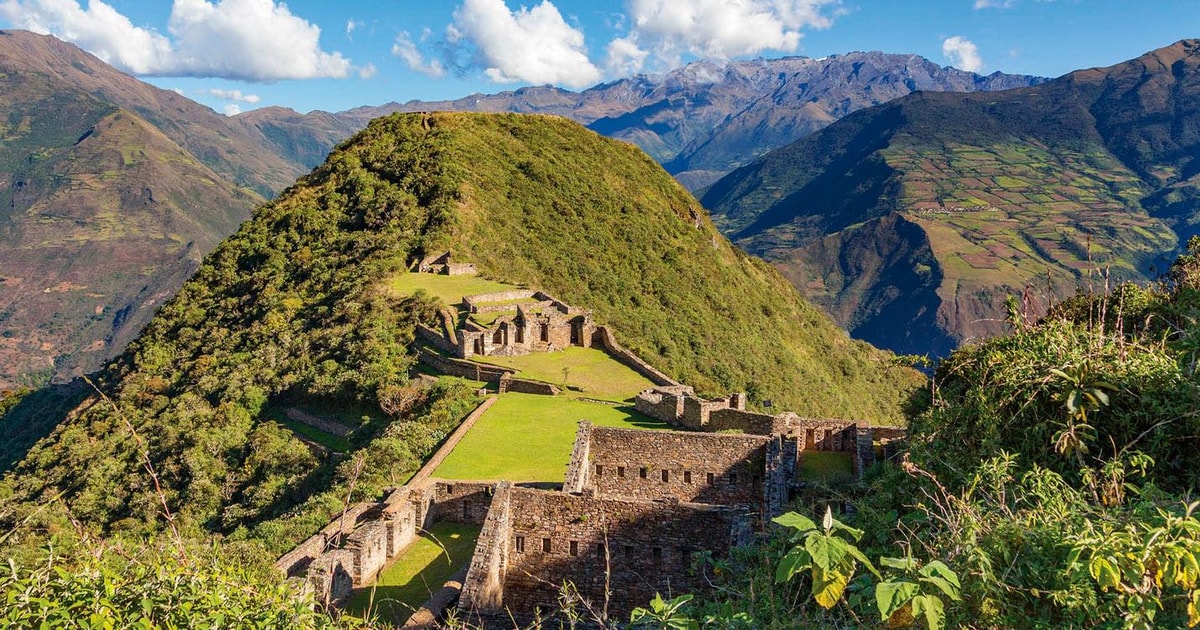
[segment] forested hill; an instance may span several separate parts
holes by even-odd
[[[1047,301],[1063,299],[1106,271],[1113,280],[1145,280],[1171,263],[1179,244],[1199,231],[1200,192],[1200,40],[1185,40],[1112,67],[1081,70],[1036,86],[984,94],[919,93],[852,114],[816,134],[770,154],[713,185],[701,198],[725,233],[749,251],[774,262],[803,291],[857,337],[904,352],[945,353],[962,341],[1003,332],[1005,296],[1032,292],[1044,310]]]
[[[82,526],[109,534],[158,529],[163,510],[146,470],[155,470],[178,528],[197,537],[216,532],[257,539],[276,552],[318,528],[341,505],[352,477],[357,498],[369,496],[410,473],[474,401],[470,391],[445,386],[420,394],[407,388],[415,321],[434,317],[430,298],[398,296],[387,289],[387,281],[420,255],[450,249],[494,279],[540,286],[574,304],[594,309],[598,322],[613,327],[621,342],[669,373],[710,393],[748,389],[752,401],[811,415],[876,420],[900,418],[900,400],[922,377],[893,363],[893,357],[852,339],[806,303],[773,268],[738,251],[718,233],[696,201],[649,157],[630,145],[601,137],[565,119],[536,116],[465,114],[407,114],[380,119],[334,152],[322,166],[264,206],[215,252],[96,383],[114,404],[92,398],[34,447],[0,483],[0,525],[24,524],[21,533],[68,526],[67,513]],[[360,411],[366,423],[350,444],[348,460],[321,459],[262,413],[283,398]],[[0,428],[22,422],[22,403],[0,420]]]

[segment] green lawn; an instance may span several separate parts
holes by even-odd
[[[800,454],[799,470],[799,476],[801,480],[830,482],[847,480],[853,477],[853,463],[850,453],[811,451],[805,451]]]
[[[473,357],[477,360],[519,370],[518,376],[560,385],[564,384],[564,369],[568,370],[565,381],[568,385],[583,388],[583,396],[614,401],[631,401],[640,391],[653,387],[653,383],[630,368],[614,359],[603,350],[591,348],[570,347],[560,351],[511,357]]]
[[[355,616],[364,617],[370,614],[380,621],[399,626],[461,567],[471,559],[481,526],[455,523],[436,523],[428,533],[423,534],[379,574],[374,586],[354,589],[347,605],[347,611]]]
[[[563,482],[579,419],[590,420],[594,425],[636,428],[667,428],[665,424],[638,414],[630,407],[616,407],[558,396],[554,397],[506,392],[478,421],[449,456],[433,473],[434,477],[454,479]]]
[[[413,273],[405,273],[394,276],[388,283],[389,288],[401,295],[409,295],[421,288],[431,295],[440,299],[448,306],[460,304],[464,296],[518,289],[516,286],[475,276],[448,276],[435,274]]]

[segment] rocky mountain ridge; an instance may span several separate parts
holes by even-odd
[[[744,248],[775,263],[802,292],[858,337],[901,352],[944,354],[960,343],[1005,330],[1005,298],[1017,295],[1031,318],[1080,288],[1101,288],[1105,282],[1150,280],[1200,226],[1200,40],[1186,40],[1113,67],[1081,70],[1036,86],[985,94],[918,93],[850,115],[822,131],[776,151],[714,183],[701,197],[722,230]]]

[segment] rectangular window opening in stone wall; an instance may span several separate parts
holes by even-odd
[[[624,555],[626,559],[633,559],[635,551],[634,546],[630,545],[624,545],[623,549]]]
[[[711,486],[714,485],[715,481],[715,477],[714,473],[710,472],[708,472],[706,477],[707,477],[706,481],[707,485]]]
[[[663,551],[661,547],[652,547],[652,560],[657,563],[661,563],[663,558]]]
[[[598,463],[595,467],[595,473],[597,477],[601,477],[603,474],[603,466],[599,464]]]
[[[736,473],[734,472],[730,472],[729,475],[729,484],[732,485],[736,485],[737,483],[738,478]]]
[[[578,555],[578,541],[570,541],[569,546],[569,551],[570,555],[574,557]]]
[[[542,551],[545,553],[551,553],[551,538],[542,538]]]
[[[669,472],[667,469],[663,469],[662,471],[661,469],[661,480],[664,482],[669,482]]]
[[[617,476],[620,478],[624,478],[625,474],[625,468],[622,466],[618,466],[617,469]]]
[[[524,536],[516,536],[515,541],[515,546],[517,553],[523,553],[524,551],[525,541]]]
[[[605,557],[606,551],[605,544],[601,542],[596,544],[595,549],[596,547],[596,554],[601,558]]]
[[[462,506],[462,516],[465,520],[470,518],[470,501],[463,501]]]
[[[647,468],[643,467],[639,469],[639,475],[641,479],[646,479],[648,475],[648,471]]]
[[[684,483],[689,484],[693,483],[692,482],[692,478],[691,471],[684,471],[683,477],[684,479]]]
[[[455,490],[455,485],[451,484],[449,484],[445,487],[447,488],[447,493],[450,494],[454,494]]]

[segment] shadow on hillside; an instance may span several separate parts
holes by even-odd
[[[93,390],[79,377],[65,384],[51,384],[26,395],[6,414],[0,418],[0,474],[7,472],[23,459],[34,445],[41,439],[49,435],[66,417],[69,412],[81,404]]]

